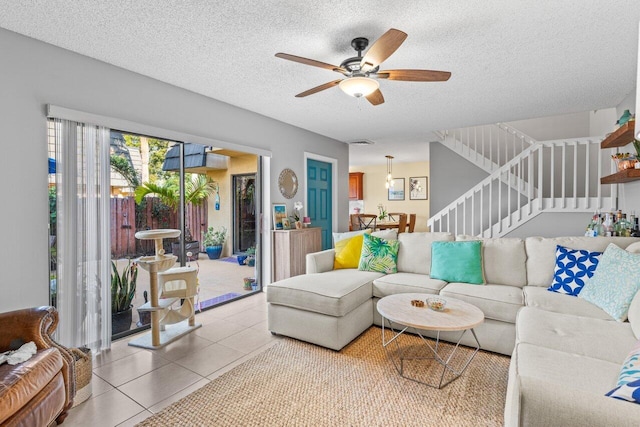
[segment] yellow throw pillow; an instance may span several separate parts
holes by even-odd
[[[335,245],[334,269],[358,268],[363,242],[363,233],[362,235],[358,235],[351,238],[338,241]]]

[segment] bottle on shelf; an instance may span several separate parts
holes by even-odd
[[[605,236],[606,232],[605,231],[604,225],[603,225],[601,217],[599,213],[596,220],[596,232],[595,236]]]
[[[596,211],[592,217],[591,221],[588,225],[584,236],[591,237],[595,237],[602,234],[602,225],[599,211]]]
[[[622,211],[618,210],[614,218],[613,227],[613,231],[612,236],[622,236],[623,234]]]
[[[613,235],[614,231],[612,213],[606,213],[604,222],[603,223],[604,231],[604,235],[609,237]]]
[[[627,219],[626,214],[623,214],[622,217],[619,222],[619,230],[620,230],[618,235],[624,237],[630,237],[632,232],[631,227],[632,229],[631,224]]]
[[[595,236],[594,231],[595,233],[595,214],[587,226],[585,233],[585,236],[588,237],[593,237]]]

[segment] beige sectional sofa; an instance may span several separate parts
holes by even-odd
[[[381,318],[376,309],[377,300],[390,294],[416,292],[454,297],[479,307],[485,313],[485,322],[475,329],[482,349],[512,356],[505,412],[505,426],[528,425],[638,425],[640,406],[604,396],[615,384],[623,362],[640,335],[640,295],[634,299],[629,312],[629,322],[617,322],[601,309],[581,298],[547,291],[553,277],[556,245],[593,251],[604,251],[610,242],[624,249],[640,240],[635,238],[609,237],[510,238],[482,239],[485,284],[450,283],[430,278],[431,243],[435,241],[454,241],[454,236],[447,233],[403,233],[394,237],[399,240],[398,273],[386,274],[349,269],[333,270],[334,249],[307,255],[307,274],[276,282],[267,287],[268,321],[270,331],[337,350],[343,347],[373,324],[381,325]],[[455,341],[459,335],[442,333],[441,338]],[[455,240],[476,240],[470,236],[456,236]]]

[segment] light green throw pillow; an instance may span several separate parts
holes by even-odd
[[[379,272],[388,274],[397,272],[397,259],[399,244],[399,240],[388,240],[365,234],[363,237],[363,242],[360,260],[358,266],[358,270]]]
[[[610,243],[604,252],[592,277],[586,280],[582,290],[578,296],[601,308],[616,320],[622,322],[626,320],[631,301],[640,288],[640,255],[628,252],[612,243]]]
[[[442,280],[449,282],[477,284],[484,284],[484,280],[482,266],[482,246],[481,241],[460,241],[452,242],[438,241],[431,244],[432,255],[431,271],[430,278]]]

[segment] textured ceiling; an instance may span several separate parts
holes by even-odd
[[[393,154],[398,162],[418,160],[427,154],[426,141],[431,140],[434,130],[584,111],[616,106],[635,86],[640,12],[640,1],[568,1],[546,0],[531,2],[500,0],[470,1],[314,1],[289,0],[283,1],[130,0],[0,1],[0,27],[2,27],[342,141],[368,139],[376,143],[369,147],[351,147],[351,163],[384,162],[384,154]],[[382,66],[387,69],[414,68],[452,71],[451,80],[440,83],[380,81],[386,103],[376,107],[348,96],[336,87],[305,98],[293,98],[297,93],[340,77],[336,73],[275,58],[274,53],[283,52],[336,64],[355,54],[350,45],[351,38],[362,36],[374,41],[390,28],[401,29],[410,35],[404,43]]]

